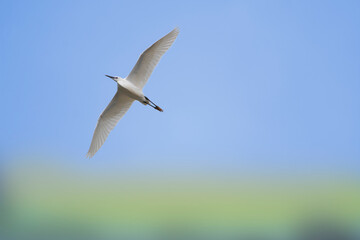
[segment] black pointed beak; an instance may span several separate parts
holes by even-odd
[[[114,80],[114,77],[113,76],[105,75],[105,76],[110,78]]]

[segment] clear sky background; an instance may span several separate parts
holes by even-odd
[[[359,172],[360,166],[360,1],[46,1],[0,1],[0,26],[1,118],[0,157],[4,160],[20,156],[33,156],[37,155],[57,157],[80,166],[85,163],[111,169],[115,162],[120,168],[162,168],[169,170],[182,168],[221,169],[251,169],[255,171],[279,170],[289,172],[314,170]],[[98,153],[90,161],[85,158],[98,117],[116,92],[116,84],[103,74],[125,77],[130,72],[141,52],[176,26],[180,27],[180,33],[174,44],[161,60],[144,89],[146,95],[166,111],[162,113],[136,102],[114,130]]]

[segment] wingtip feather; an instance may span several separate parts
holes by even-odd
[[[89,159],[91,159],[95,154],[94,152],[93,154],[90,150],[90,148],[85,157]]]
[[[176,27],[171,31],[174,33],[175,33],[176,37],[179,33],[180,32],[180,28],[178,26]]]

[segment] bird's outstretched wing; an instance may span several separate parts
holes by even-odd
[[[160,60],[163,54],[168,50],[175,40],[179,32],[179,28],[176,28],[156,42],[150,47],[142,53],[136,64],[130,73],[126,78],[128,80],[141,89],[143,88],[154,69]]]
[[[117,93],[115,95],[109,104],[99,117],[93,136],[91,144],[87,154],[87,157],[91,158],[100,148],[103,144],[107,138],[112,129],[116,126],[117,122],[121,119],[128,110],[132,104],[134,100],[124,94],[118,89]]]

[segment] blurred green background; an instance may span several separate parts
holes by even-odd
[[[175,174],[154,171],[146,171],[130,174],[122,170],[110,171],[105,175],[96,171],[91,166],[80,169],[64,164],[58,159],[14,159],[6,168],[2,180],[1,228],[4,239],[82,239],[357,239],[360,220],[360,194],[358,180],[347,176],[333,175],[308,175],[306,179],[295,176],[287,176],[279,174],[270,176],[255,176],[244,173],[240,175],[227,175],[208,172],[179,172]]]

